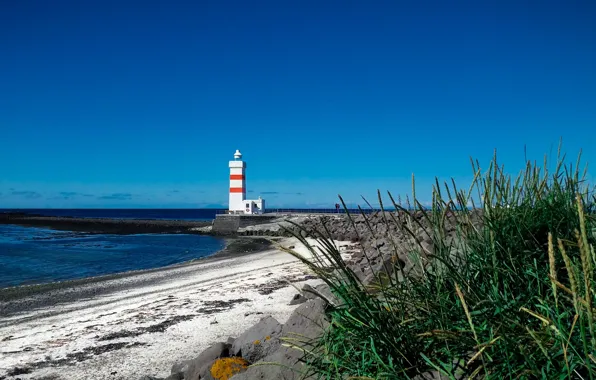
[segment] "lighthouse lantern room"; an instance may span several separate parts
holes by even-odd
[[[265,200],[260,197],[256,200],[246,200],[246,178],[245,176],[246,162],[242,161],[242,155],[239,150],[236,150],[233,161],[229,161],[230,175],[229,198],[229,214],[247,214],[251,215],[256,214],[263,214],[265,211]]]

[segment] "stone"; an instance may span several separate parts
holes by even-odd
[[[243,373],[233,376],[230,380],[282,379],[287,380],[296,380],[301,379],[301,373],[304,369],[304,365],[300,360],[303,356],[303,352],[295,348],[281,346],[275,351],[270,354],[257,363],[264,363],[261,365],[251,366]],[[320,337],[324,330],[328,325],[325,315],[326,302],[319,298],[309,300],[297,308],[292,314],[282,329],[282,339],[285,338],[304,340],[316,339]]]
[[[138,380],[164,380],[161,378],[155,377],[146,375],[144,376],[143,376]]]
[[[182,371],[184,375],[184,380],[197,380],[202,379],[201,374],[205,374],[216,359],[229,356],[229,352],[230,346],[221,342],[213,345],[205,350],[197,357],[183,363]]]
[[[190,361],[191,360],[187,360],[185,361],[173,364],[170,372],[171,374],[182,373],[188,369],[188,365]]]
[[[313,293],[316,291],[312,286],[308,284],[304,284],[302,288],[302,295],[307,299],[312,299],[317,298],[317,295]]]
[[[207,369],[209,370],[202,375],[201,380],[228,380],[232,375],[244,372],[248,366],[249,363],[243,359],[239,357],[231,357],[227,358],[223,358],[215,360]]]
[[[303,364],[298,361],[302,357],[302,353],[298,350],[282,346],[279,349],[266,357],[261,362],[268,364],[253,366],[249,366],[247,370],[230,378],[230,380],[267,380],[271,379],[290,380],[296,380],[300,379],[300,373],[296,372],[300,370]]]
[[[434,252],[434,244],[432,240],[433,239],[426,239],[422,241],[420,245],[422,249],[422,254],[425,255],[433,254]]]
[[[164,379],[165,380],[184,380],[184,374],[181,372],[177,373],[172,374]]]
[[[289,305],[295,305],[303,303],[307,301],[307,298],[305,297],[301,294],[296,294],[290,302]]]
[[[279,339],[282,329],[281,324],[271,316],[268,316],[263,318],[255,325],[250,328],[237,338],[232,346],[231,351],[232,355],[241,357],[250,363],[253,363],[272,353],[279,347],[281,343]]]
[[[372,246],[375,248],[379,248],[386,245],[387,243],[386,239],[382,238],[378,238],[373,240]]]
[[[313,300],[309,300],[295,309],[287,321],[283,326],[281,333],[282,337],[287,338],[314,339],[320,336],[328,325],[328,323],[325,317],[325,310],[327,306],[324,300],[318,298]]]
[[[339,303],[340,301],[332,292],[330,288],[327,284],[324,283],[319,285],[315,286],[315,290],[333,304],[335,305]]]
[[[314,287],[306,284],[302,287],[302,294],[307,300],[320,299],[319,294],[334,304],[340,303],[339,301],[331,291],[329,287],[325,282]]]

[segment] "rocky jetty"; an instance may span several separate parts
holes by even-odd
[[[191,233],[193,229],[209,226],[213,223],[209,221],[164,220],[115,219],[109,218],[87,218],[57,217],[27,214],[23,213],[0,213],[0,224],[9,224],[32,227],[44,227],[59,230],[94,233],[111,234],[166,233]]]

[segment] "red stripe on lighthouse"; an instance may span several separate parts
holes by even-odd
[[[234,187],[230,188],[230,193],[244,193],[244,188],[238,187]]]
[[[244,180],[245,178],[246,177],[242,174],[231,174],[230,176],[230,180]]]

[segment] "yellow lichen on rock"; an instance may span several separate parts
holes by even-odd
[[[259,345],[261,343],[260,340],[256,340],[252,343],[255,345]]]
[[[265,339],[267,341],[271,339],[271,337],[270,336],[266,336]]]
[[[215,380],[227,380],[236,374],[240,373],[246,369],[248,365],[247,361],[240,357],[231,357],[229,358],[222,358],[215,361],[211,368],[210,372]]]

